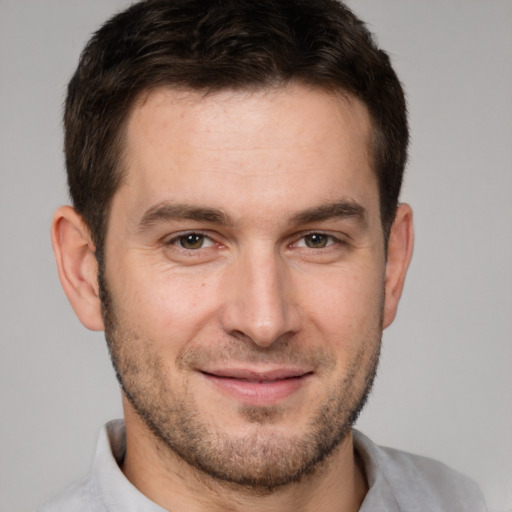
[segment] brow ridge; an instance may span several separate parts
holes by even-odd
[[[235,224],[229,214],[219,209],[215,208],[163,201],[149,208],[143,215],[138,225],[139,230],[147,229],[161,222],[184,219],[230,226]],[[363,224],[367,224],[367,210],[360,204],[352,200],[344,199],[327,203],[304,210],[292,216],[289,223],[293,225],[307,224],[324,221],[335,218],[344,219],[354,219]]]
[[[367,224],[367,210],[361,204],[349,199],[342,199],[337,201],[325,203],[325,204],[302,211],[293,216],[290,221],[291,224],[307,224],[329,220],[334,218],[345,219],[354,219],[360,223]]]
[[[189,220],[193,220],[201,222],[207,222],[225,225],[232,225],[233,221],[227,213],[215,208],[189,205],[188,204],[174,203],[164,201],[153,206],[146,211],[142,217],[138,225],[140,230],[149,228],[161,222],[184,219]]]

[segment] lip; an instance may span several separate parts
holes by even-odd
[[[265,371],[244,368],[222,369],[199,370],[203,377],[222,392],[247,405],[274,405],[290,397],[306,385],[313,373],[307,370],[294,368],[278,368]]]

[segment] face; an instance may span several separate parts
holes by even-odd
[[[127,125],[125,163],[128,175],[114,196],[105,248],[105,265],[101,279],[105,294],[104,315],[109,348],[126,396],[165,451],[217,478],[241,484],[271,488],[291,482],[310,471],[341,443],[363,404],[376,370],[383,323],[385,270],[386,265],[377,186],[370,159],[370,120],[365,108],[359,101],[297,86],[267,92],[223,92],[205,96],[163,89],[150,92],[137,103]]]

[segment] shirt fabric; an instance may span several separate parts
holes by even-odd
[[[437,461],[397,450],[378,446],[360,432],[353,430],[355,450],[363,462],[369,489],[359,512],[483,512],[487,510],[480,491],[474,482]],[[92,471],[90,475],[68,488],[58,497],[38,510],[38,512],[167,512],[163,508],[151,501],[134,487],[126,478],[117,464],[123,459],[125,450],[125,428],[123,420],[113,420],[104,427],[100,435]]]

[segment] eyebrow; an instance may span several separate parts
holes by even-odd
[[[307,224],[324,221],[337,218],[340,219],[353,219],[366,226],[368,220],[367,217],[367,210],[361,205],[351,200],[344,199],[328,203],[302,211],[292,217],[290,224]]]
[[[232,220],[228,214],[218,209],[206,207],[200,207],[184,204],[177,204],[164,201],[153,206],[146,211],[138,224],[138,229],[141,231],[149,228],[159,223],[174,220],[182,220],[182,219],[213,223],[224,225],[233,225]]]
[[[144,213],[138,224],[138,230],[142,231],[150,228],[157,224],[174,220],[191,220],[212,223],[231,227],[234,223],[230,215],[219,209],[207,207],[203,207],[164,201],[153,206]],[[328,203],[302,211],[291,217],[289,224],[294,225],[307,224],[329,220],[334,218],[343,219],[353,219],[365,225],[367,224],[367,211],[363,206],[351,200],[346,199]]]

